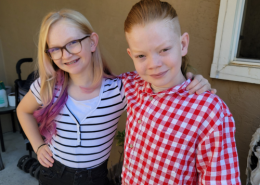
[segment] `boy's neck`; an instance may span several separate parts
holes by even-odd
[[[182,75],[180,79],[179,79],[177,83],[173,84],[169,87],[157,87],[152,84],[151,83],[151,87],[154,93],[157,93],[171,88],[177,85],[179,85],[186,81],[185,77]]]

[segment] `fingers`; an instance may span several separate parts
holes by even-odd
[[[43,166],[47,168],[52,167],[53,165],[54,159],[52,157],[53,155],[51,151],[47,145],[46,145],[44,146],[43,146],[38,150],[37,155],[38,160],[41,164]]]
[[[190,84],[187,86],[186,90],[190,91],[189,92],[189,94],[193,94],[194,93],[200,89],[206,84],[209,82],[201,76],[203,75],[196,75]],[[207,89],[202,92],[205,92],[207,90],[209,89]]]
[[[187,72],[186,75],[186,79],[192,79],[194,77],[193,73],[189,72]]]
[[[214,94],[218,93],[217,92],[217,90],[215,89],[211,89],[211,93]]]
[[[211,89],[211,86],[207,79],[203,78],[203,76],[201,75],[195,75],[195,76],[190,72],[189,71],[186,75],[187,79],[191,79],[194,78],[191,83],[187,86],[186,90],[188,90],[190,95],[191,94],[192,94],[196,92],[196,94],[199,94],[197,95],[204,93],[206,91],[211,91],[212,94],[216,94],[217,90],[215,89]]]

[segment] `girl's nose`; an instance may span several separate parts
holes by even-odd
[[[62,54],[62,58],[65,59],[66,59],[72,56],[74,54],[69,53],[66,49],[63,49]]]

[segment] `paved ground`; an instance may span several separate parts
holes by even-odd
[[[4,134],[4,140],[6,151],[4,152],[1,151],[2,158],[5,168],[4,170],[0,171],[0,185],[38,185],[38,181],[28,173],[26,173],[17,167],[17,163],[19,160],[23,155],[27,155],[29,154],[27,150],[26,151],[26,146],[22,136],[18,130],[16,133],[10,132]]]

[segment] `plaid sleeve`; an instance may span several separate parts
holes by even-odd
[[[131,71],[133,72],[129,72],[123,73],[117,76],[120,80],[121,79],[124,85],[130,80],[134,79],[136,77],[137,73],[136,71]]]
[[[216,113],[216,108],[211,111],[208,115],[209,115],[206,121],[211,125],[215,124],[215,127],[212,127],[209,133],[199,144],[197,154],[196,163],[198,174],[199,172],[198,178],[199,184],[208,185],[241,185],[238,158],[235,141],[235,125],[234,120],[227,106],[223,102],[219,109]],[[218,107],[217,105],[213,107]]]

